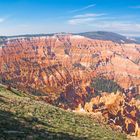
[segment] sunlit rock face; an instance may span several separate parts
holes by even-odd
[[[88,93],[87,87],[89,87],[91,91],[90,93],[95,94],[90,87],[90,83],[92,78],[100,76],[103,76],[109,79],[112,79],[118,83],[121,87],[126,88],[134,85],[139,87],[140,83],[140,45],[134,44],[119,44],[109,41],[95,40],[76,35],[62,35],[58,34],[50,37],[44,37],[24,38],[9,40],[5,43],[3,47],[0,47],[0,79],[3,84],[6,84],[31,93],[37,95],[44,95],[44,100],[51,103],[55,103],[59,106],[67,108],[73,108],[77,107],[80,103],[84,105],[88,97]]]
[[[101,123],[105,122],[111,126],[114,130],[118,130],[122,132],[124,132],[130,135],[136,136],[140,138],[140,119],[139,121],[140,115],[140,100],[135,99],[132,95],[131,96],[126,95],[123,93],[117,92],[116,94],[112,93],[108,93],[104,92],[105,93],[101,93],[101,95],[93,98],[88,102],[86,102],[84,106],[81,106],[81,104],[79,104],[78,108],[75,109],[75,112],[82,113],[88,113],[92,114],[95,119],[96,119]]]

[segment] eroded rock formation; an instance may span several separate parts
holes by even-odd
[[[81,112],[87,112],[91,113],[95,116],[96,116],[99,121],[99,122],[103,121],[108,123],[113,129],[118,130],[122,132],[126,132],[128,134],[134,135],[140,137],[140,119],[139,121],[140,115],[140,104],[139,100],[136,100],[132,94],[131,92],[131,95],[118,92],[116,94],[112,93],[103,93],[99,96],[97,96],[94,98],[93,98],[82,107],[80,104],[76,111]]]
[[[134,44],[119,44],[109,41],[94,40],[80,36],[76,35],[58,35],[53,36],[49,37],[40,37],[13,39],[6,41],[2,47],[0,47],[0,81],[3,83],[36,95],[40,95],[40,98],[48,102],[57,104],[59,106],[66,108],[76,108],[80,102],[83,106],[89,97],[89,93],[94,95],[93,88],[90,89],[90,83],[93,77],[98,77],[103,76],[109,79],[116,81],[119,85],[125,89],[129,88],[131,86],[137,86],[138,90],[140,87],[140,45]]]

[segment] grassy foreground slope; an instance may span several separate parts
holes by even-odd
[[[90,117],[87,115],[79,115],[75,113],[66,111],[63,110],[52,106],[42,102],[36,101],[31,97],[29,99],[28,95],[19,93],[20,92],[13,92],[9,91],[2,87],[0,87],[0,140],[55,140],[114,140],[125,140],[126,136],[122,134],[115,132],[104,126],[101,126],[97,123]]]

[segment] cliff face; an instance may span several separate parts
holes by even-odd
[[[89,87],[92,78],[100,76],[115,80],[120,86],[127,89],[129,87],[133,85],[140,86],[140,45],[134,44],[117,44],[110,41],[93,40],[91,39],[76,35],[56,35],[51,37],[39,37],[19,39],[10,40],[6,42],[4,46],[0,50],[0,79],[2,83],[30,92],[36,95],[42,95],[45,97],[43,99],[51,103],[58,102],[59,106],[63,107],[65,103],[67,103],[66,107],[70,107],[74,108],[78,106],[79,103],[84,104],[87,98],[88,94],[87,87]],[[63,100],[63,105],[59,102]]]

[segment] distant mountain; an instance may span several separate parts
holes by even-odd
[[[53,36],[55,34],[27,34],[23,35],[19,35],[7,36],[0,36],[0,39],[13,38],[15,38],[26,37],[24,38],[29,37],[34,37],[47,36]]]
[[[130,38],[116,33],[103,31],[97,31],[95,32],[89,32],[79,33],[77,34],[83,36],[93,39],[104,40],[108,40],[119,43],[138,43],[138,41],[134,38]],[[139,42],[140,44],[140,41]]]
[[[104,40],[108,40],[119,43],[136,43],[140,44],[140,37],[127,37],[113,32],[101,31],[92,31],[94,32],[90,32],[76,33],[75,34],[71,33],[71,34],[75,35],[79,35],[93,39]],[[0,42],[3,39],[11,38],[9,39],[16,38],[20,38],[24,37],[22,38],[35,37],[50,36],[56,35],[54,34],[58,34],[56,33],[53,33],[49,34],[27,34],[23,35],[7,36],[0,36]],[[67,33],[61,32],[63,33],[61,34],[69,34]]]

